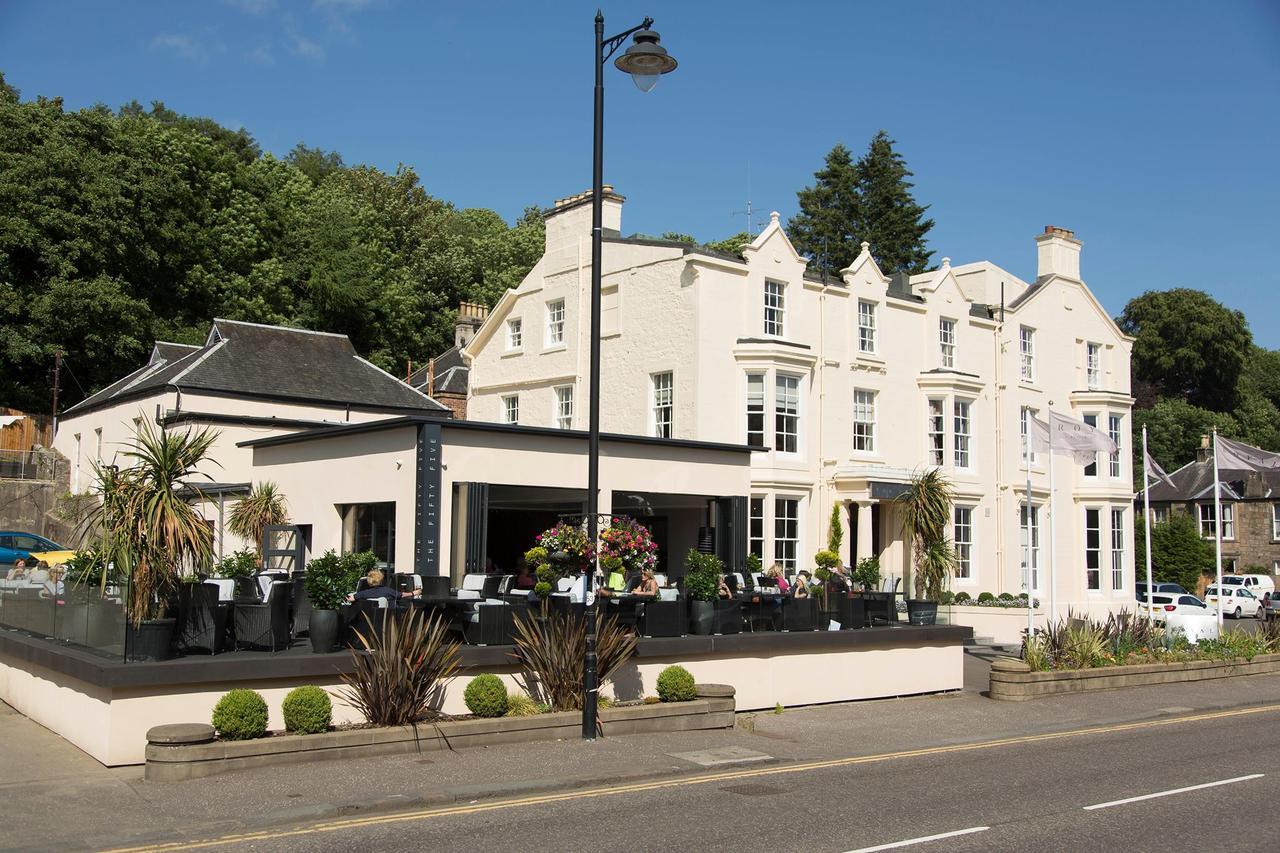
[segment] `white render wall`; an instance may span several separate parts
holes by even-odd
[[[1036,594],[1059,608],[1103,612],[1130,600],[1133,580],[1131,439],[1129,367],[1130,343],[1078,278],[1080,243],[1062,232],[1037,237],[1041,284],[1015,308],[1008,307],[1031,287],[991,262],[950,265],[910,278],[915,300],[888,294],[888,282],[866,249],[838,280],[813,281],[775,218],[745,251],[745,263],[662,244],[605,239],[603,280],[602,429],[652,435],[650,374],[670,369],[675,377],[674,437],[711,441],[745,443],[746,373],[766,374],[766,451],[752,455],[752,494],[764,499],[764,558],[773,561],[775,497],[800,500],[799,567],[811,566],[813,553],[824,546],[832,502],[870,505],[869,482],[901,482],[930,463],[926,424],[930,397],[943,400],[947,442],[944,468],[955,484],[959,505],[973,509],[972,576],[952,582],[955,589],[1017,593],[1024,589],[1019,508],[1026,491],[1019,430],[1020,406],[1029,405],[1045,417],[1050,406],[1077,419],[1092,412],[1105,430],[1109,412],[1122,415],[1120,476],[1112,478],[1105,458],[1091,479],[1067,457],[1056,462],[1056,549],[1051,549],[1048,511],[1042,509]],[[472,366],[468,418],[501,422],[505,395],[519,394],[520,423],[554,426],[555,385],[575,385],[575,427],[585,428],[590,266],[589,218],[577,207],[548,219],[547,254],[520,286],[505,294],[465,353]],[[774,379],[781,372],[801,378],[799,452],[772,450]],[[885,572],[907,576],[911,561],[892,508],[882,503],[880,558]],[[869,452],[853,450],[854,389],[876,393],[875,449]],[[1100,510],[1100,589],[1085,588],[1085,509]],[[764,290],[766,279],[786,285],[785,330],[781,336],[764,335]],[[545,302],[553,297],[566,299],[567,347],[544,352]],[[970,402],[970,465],[954,466],[954,402],[958,398]],[[875,353],[858,350],[858,301],[874,303],[877,329]],[[1019,328],[1035,329],[1036,375],[1032,383],[1019,379]],[[955,368],[940,372],[939,321],[944,317],[956,321]],[[1111,584],[1111,508],[1122,512],[1122,583]],[[1086,391],[1085,343],[1102,345],[1101,388]],[[1043,458],[1032,468],[1033,500],[1038,505],[1048,502],[1048,477]],[[844,562],[869,553],[870,536],[852,536],[845,520]],[[506,349],[507,319],[522,316],[525,344],[518,353]],[[1056,593],[1049,586],[1051,550],[1056,560]],[[605,210],[612,218],[621,204],[610,199]]]

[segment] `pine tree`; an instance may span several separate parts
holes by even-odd
[[[917,204],[910,191],[914,184],[907,179],[914,174],[907,169],[902,155],[893,149],[894,142],[883,129],[872,138],[867,152],[856,164],[858,194],[862,218],[856,231],[858,240],[870,243],[872,253],[885,275],[901,271],[916,273],[926,270],[933,252],[927,248],[925,236],[935,223],[923,217],[928,207]]]
[[[787,232],[798,252],[811,258],[809,269],[814,272],[835,276],[855,259],[860,251],[856,225],[861,221],[861,207],[858,189],[858,174],[849,149],[838,143],[826,156],[825,167],[814,174],[815,184],[798,192],[799,212],[788,223]]]

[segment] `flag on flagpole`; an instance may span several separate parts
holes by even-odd
[[[1036,451],[1064,451],[1070,453],[1079,465],[1088,465],[1094,463],[1098,453],[1114,454],[1119,452],[1115,442],[1104,432],[1095,427],[1054,412],[1050,412],[1050,420],[1048,424],[1028,413],[1028,433],[1032,449]]]
[[[1147,474],[1151,477],[1171,487],[1174,485],[1169,476],[1152,456],[1144,450],[1144,460]]]
[[[1280,454],[1266,451],[1218,435],[1218,466],[1220,470],[1239,470],[1256,471],[1280,469]]]

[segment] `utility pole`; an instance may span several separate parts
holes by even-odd
[[[52,406],[52,433],[56,434],[57,427],[58,405],[58,401],[60,386],[60,371],[62,356],[62,351],[58,348],[55,352],[55,363],[53,373],[53,383]]]

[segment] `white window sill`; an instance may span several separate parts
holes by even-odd
[[[547,354],[564,351],[567,349],[567,345],[563,342],[544,346],[542,354]]]
[[[513,349],[510,349],[503,352],[500,357],[505,358],[513,357],[523,355],[523,348],[517,348]]]
[[[881,357],[874,352],[870,352],[858,351],[855,355],[854,362],[865,362],[883,366],[886,363],[884,358]]]
[[[1019,388],[1032,391],[1038,392],[1041,390],[1036,383],[1034,379],[1033,380],[1019,379],[1018,384]]]

